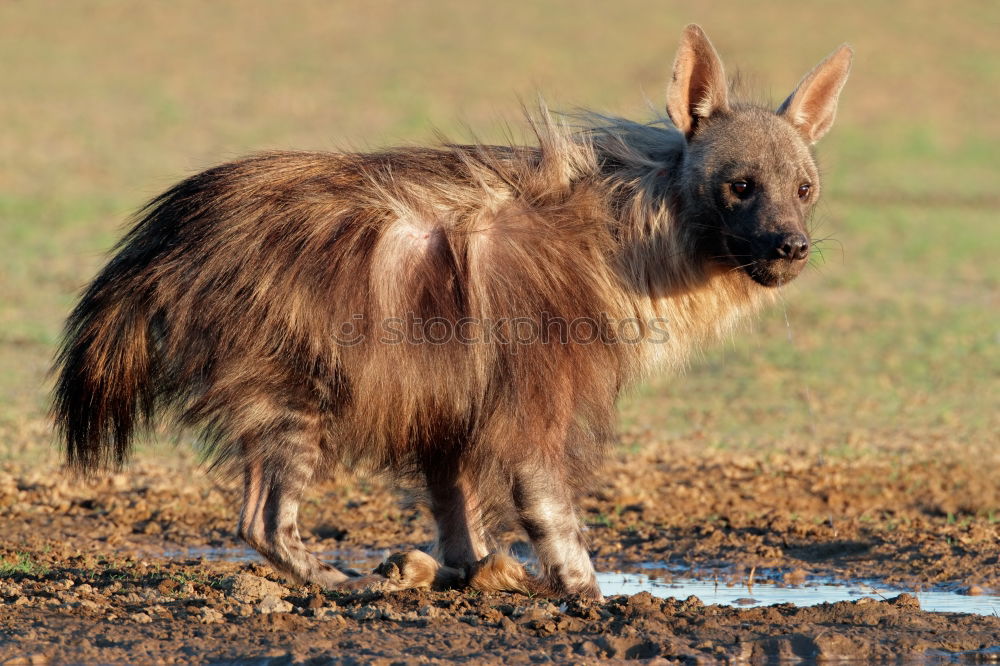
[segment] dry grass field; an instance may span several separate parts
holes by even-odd
[[[961,637],[933,642],[963,617],[891,644],[852,631],[869,620],[847,614],[804,620],[733,615],[714,638],[683,629],[701,610],[656,608],[673,619],[623,630],[630,606],[581,609],[566,626],[517,622],[509,641],[487,649],[474,632],[508,626],[488,611],[524,601],[417,597],[398,603],[443,608],[438,627],[426,614],[410,624],[383,612],[379,627],[344,611],[345,623],[315,621],[310,593],[302,592],[282,621],[250,615],[245,626],[271,637],[263,643],[245,638],[239,607],[211,600],[234,565],[179,563],[167,554],[191,545],[234,546],[235,493],[200,475],[194,455],[163,443],[190,437],[169,432],[139,449],[140,471],[89,487],[63,479],[46,414],[50,380],[46,375],[64,318],[137,207],[185,175],[248,152],[272,148],[355,149],[435,142],[438,136],[493,141],[525,137],[520,107],[540,93],[555,109],[586,107],[639,119],[660,107],[680,28],[698,21],[755,98],[777,105],[811,65],[846,40],[857,54],[834,129],[818,147],[825,182],[815,227],[822,251],[809,271],[785,290],[781,306],[719,348],[703,350],[684,377],[664,376],[636,389],[621,405],[621,446],[603,486],[585,500],[599,564],[610,570],[652,560],[731,571],[754,566],[826,576],[862,576],[921,586],[1000,592],[1000,212],[1000,54],[997,49],[1000,4],[984,1],[831,3],[489,2],[132,2],[38,0],[0,5],[0,562],[0,659],[31,653],[72,661],[166,660],[261,658],[317,659],[472,658],[488,661],[504,648],[529,660],[585,657],[768,658],[801,648],[765,643],[782,622],[807,622],[885,655],[984,649],[1000,644],[1000,624],[974,625]],[[345,480],[313,498],[306,519],[348,532],[317,536],[319,546],[375,550],[405,547],[431,538],[425,520],[364,484]],[[112,609],[63,612],[85,597],[58,597],[51,587],[90,579],[112,599],[110,561],[137,598],[107,602]],[[160,583],[188,576],[222,621],[197,629],[194,607]],[[165,613],[129,627],[145,589],[158,590]],[[423,647],[413,654],[404,642],[372,653],[366,645],[398,630]],[[331,643],[327,651],[293,647],[286,630]],[[88,636],[89,648],[53,647],[59,635]],[[898,604],[880,616],[909,627]],[[416,636],[437,626],[453,643]],[[809,650],[851,651],[815,638]],[[183,641],[155,638],[174,623]],[[615,637],[600,643],[601,613]],[[739,635],[740,621],[759,626],[759,634]],[[739,642],[766,645],[740,654]]]

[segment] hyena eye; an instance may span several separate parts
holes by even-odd
[[[803,200],[807,198],[809,194],[812,186],[808,183],[804,183],[799,186],[798,191],[798,197]]]
[[[740,198],[744,198],[750,195],[754,189],[752,181],[742,180],[738,180],[730,183],[730,188],[733,193]]]

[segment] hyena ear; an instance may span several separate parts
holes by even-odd
[[[728,88],[722,62],[702,29],[695,23],[685,28],[674,62],[671,82],[668,87],[666,109],[674,125],[689,139],[696,131],[700,120],[704,119],[719,111],[728,111]]]
[[[831,127],[835,117],[839,95],[847,79],[850,70],[853,50],[845,43],[820,63],[802,79],[792,94],[778,108],[777,113],[784,117],[796,127],[810,144],[817,142]]]

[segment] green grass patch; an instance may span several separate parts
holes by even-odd
[[[150,2],[122,12],[116,3],[0,3],[0,57],[5,73],[4,104],[0,104],[0,245],[6,250],[0,273],[0,458],[48,459],[47,372],[64,319],[81,288],[95,275],[133,209],[191,172],[254,150],[360,148],[433,141],[435,127],[457,139],[502,139],[508,122],[515,136],[525,136],[518,102],[541,92],[554,108],[590,107],[641,119],[649,106],[660,109],[677,36],[685,22],[700,21],[719,48],[730,72],[742,71],[775,103],[784,98],[801,75],[838,43],[850,40],[858,55],[832,131],[817,148],[826,180],[814,232],[824,240],[814,269],[787,289],[786,301],[751,329],[695,357],[686,376],[654,378],[623,399],[621,422],[636,450],[648,438],[682,438],[727,450],[777,451],[809,444],[834,457],[853,458],[933,440],[951,455],[993,443],[1000,424],[989,390],[1000,374],[1000,331],[994,315],[1000,286],[1000,201],[995,190],[1000,150],[1000,59],[990,27],[1000,21],[1000,3],[965,3],[936,7],[871,2],[859,11],[831,12],[792,2],[767,3],[749,12],[719,12],[711,7],[625,2],[587,5],[436,2],[393,7],[369,3],[197,3],[187,0],[169,12]]]
[[[5,578],[27,576],[44,576],[50,571],[49,567],[34,562],[30,555],[26,553],[17,553],[14,558],[6,558],[0,561],[0,578]]]

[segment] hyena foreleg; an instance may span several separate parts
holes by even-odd
[[[558,594],[578,594],[599,599],[601,594],[568,486],[547,466],[536,461],[525,461],[514,470],[512,492],[519,519],[534,548],[543,582]]]

